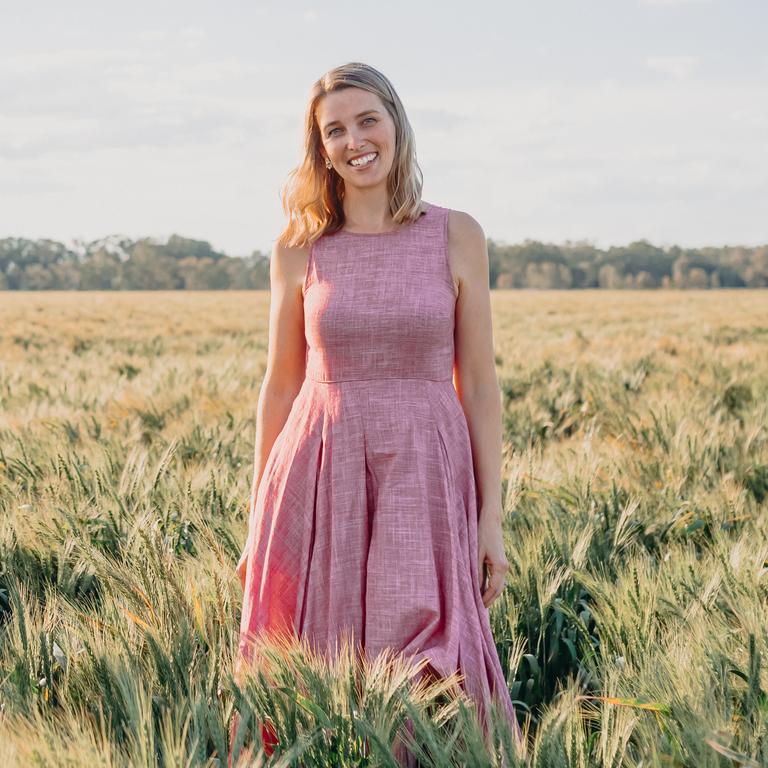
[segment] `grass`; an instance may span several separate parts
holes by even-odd
[[[365,664],[346,645],[332,662],[315,657],[299,642],[265,646],[268,674],[234,675],[241,591],[234,569],[245,538],[258,387],[266,365],[267,293],[5,293],[0,304],[0,764],[12,766],[224,766],[234,710],[243,712],[237,748],[251,765],[393,765],[403,743],[427,766],[756,766],[768,764],[768,689],[766,676],[768,585],[768,302],[759,291],[677,292],[496,292],[492,293],[497,370],[503,396],[505,533],[510,570],[505,591],[490,610],[494,636],[526,739],[520,748],[500,726],[483,735],[471,705],[450,681],[416,681],[413,668],[394,654]],[[251,736],[262,717],[274,723],[282,748],[268,759]]]

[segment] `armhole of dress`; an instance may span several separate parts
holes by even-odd
[[[444,209],[443,237],[444,247],[444,267],[447,281],[454,296],[454,301],[458,300],[458,297],[451,269],[449,256],[448,239],[448,227],[450,211],[449,207]]]
[[[302,288],[302,297],[304,297],[313,281],[313,276],[314,248],[317,241],[313,241],[309,247],[307,262]]]

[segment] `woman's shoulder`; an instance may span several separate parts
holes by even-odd
[[[448,219],[449,231],[459,236],[467,236],[478,235],[482,233],[482,228],[478,221],[470,214],[462,210],[454,209],[431,202],[424,202],[423,204],[425,211],[430,208],[444,212]]]
[[[481,225],[472,215],[465,211],[456,209],[447,209],[449,239],[456,240],[474,240],[478,239],[485,241],[485,234]]]
[[[270,261],[270,284],[275,285],[279,282],[286,284],[294,284],[302,287],[308,265],[309,251],[310,246],[289,246],[276,240],[273,245]]]
[[[308,253],[310,247],[309,243],[303,246],[287,245],[277,240],[273,242],[271,259],[278,263],[285,265],[297,261],[301,261]]]

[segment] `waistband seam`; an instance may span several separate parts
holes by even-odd
[[[408,377],[401,377],[389,376],[356,378],[332,380],[324,380],[316,379],[310,376],[306,376],[304,380],[324,384],[344,383],[358,381],[373,381],[404,380],[427,381],[440,383],[445,382],[452,382],[453,376],[443,379],[434,379],[426,377],[418,377],[414,376]]]

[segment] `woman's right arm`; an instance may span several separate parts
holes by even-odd
[[[302,287],[307,264],[308,249],[282,246],[275,243],[270,261],[270,302],[267,364],[258,399],[253,474],[250,503],[253,506],[266,462],[275,441],[284,426],[305,377],[305,359],[306,349]],[[247,558],[256,521],[249,519],[248,537],[236,569],[242,585],[245,586]]]

